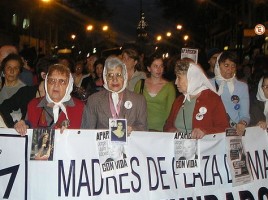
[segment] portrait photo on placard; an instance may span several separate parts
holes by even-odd
[[[127,141],[127,123],[126,119],[109,119],[109,127],[110,131],[111,141],[112,142],[126,143]]]
[[[31,148],[31,155],[30,160],[36,160],[51,161],[53,160],[54,144],[55,130],[51,129],[33,129],[32,143]]]

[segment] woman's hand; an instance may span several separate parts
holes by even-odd
[[[258,126],[264,130],[268,129],[267,128],[267,123],[264,121],[260,121],[257,123],[257,127]]]
[[[236,127],[236,131],[238,135],[242,136],[245,132],[246,126],[246,122],[242,121],[238,122],[240,123],[237,123]]]
[[[205,132],[204,133],[201,129],[197,128],[195,128],[192,130],[191,137],[193,139],[201,139],[206,135]]]
[[[15,130],[22,136],[25,136],[27,132],[28,127],[29,128],[28,124],[27,126],[24,120],[21,120],[17,122],[14,126]]]
[[[127,135],[130,136],[130,135],[133,130],[134,129],[130,126],[127,126]]]

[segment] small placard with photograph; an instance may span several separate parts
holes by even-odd
[[[112,143],[122,143],[126,144],[127,142],[127,120],[125,119],[109,119],[109,123],[110,139]]]
[[[55,130],[53,129],[33,129],[32,141],[31,150],[31,155],[30,160],[36,160],[51,161],[53,160],[54,140],[55,134]]]

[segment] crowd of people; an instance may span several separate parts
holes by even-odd
[[[191,134],[192,138],[200,139],[207,134],[224,132],[226,128],[234,128],[239,135],[244,135],[247,126],[257,126],[267,130],[268,100],[268,58],[264,55],[259,55],[239,62],[235,52],[222,50],[214,48],[207,51],[206,68],[202,62],[196,63],[189,58],[182,58],[178,55],[170,59],[164,58],[156,53],[143,57],[135,47],[124,47],[120,55],[111,55],[107,57],[100,57],[95,53],[86,58],[76,60],[68,56],[44,56],[33,62],[26,60],[25,52],[21,54],[13,45],[5,45],[0,48],[1,73],[0,92],[0,110],[2,127],[14,128],[22,135],[26,134],[28,128],[48,128],[61,129],[62,133],[66,128],[83,129],[109,129],[109,119],[127,119],[127,125],[126,130],[128,135],[133,131],[174,132],[178,131]]]

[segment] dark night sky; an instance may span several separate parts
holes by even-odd
[[[138,23],[140,19],[140,0],[107,0],[106,3],[109,8],[115,12],[109,21],[112,29],[119,33],[116,39],[120,42],[131,41],[135,40],[136,36],[136,30]],[[171,27],[171,23],[169,23],[162,18],[162,11],[160,7],[156,5],[155,0],[143,0],[143,10],[145,13],[145,18],[149,26],[148,28],[149,32],[149,36],[153,37],[155,33],[156,34],[165,31],[167,31],[168,27]]]

